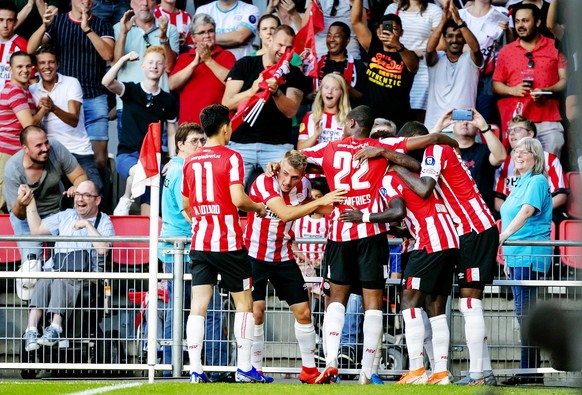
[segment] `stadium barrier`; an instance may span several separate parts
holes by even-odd
[[[70,237],[0,236],[0,369],[20,370],[23,378],[35,378],[42,369],[57,375],[85,375],[89,374],[131,376],[149,376],[152,381],[154,373],[179,377],[188,370],[184,325],[189,312],[186,294],[190,277],[187,266],[187,238],[168,238],[174,247],[160,251],[173,257],[174,274],[164,274],[160,264],[157,282],[158,304],[148,305],[149,254],[147,237],[98,237],[90,240],[113,242],[103,272],[56,272],[50,271],[28,272],[17,271],[23,261],[15,245],[15,241],[39,241],[45,243],[44,258],[48,262],[55,241],[88,241]],[[553,245],[555,253],[551,255],[552,267],[543,279],[523,281],[505,279],[501,263],[495,282],[485,290],[484,308],[494,372],[498,375],[539,372],[556,374],[546,353],[542,353],[542,366],[537,369],[519,369],[521,345],[519,331],[513,311],[511,286],[519,285],[535,287],[538,294],[537,301],[555,301],[570,312],[581,311],[580,280],[582,241],[553,241],[549,242],[507,242],[506,245]],[[82,283],[81,294],[63,324],[64,330],[59,346],[43,347],[33,352],[25,352],[23,334],[27,326],[29,309],[28,302],[17,295],[16,284],[24,279],[55,279],[76,279]],[[275,291],[269,288],[265,321],[265,348],[264,373],[288,375],[300,373],[301,361],[293,330],[294,319],[285,303],[278,301]],[[205,371],[234,372],[236,348],[231,331],[235,310],[229,297],[221,292],[209,309],[207,332],[218,336],[205,342]],[[379,369],[380,376],[387,378],[398,376],[408,368],[402,321],[398,313],[397,279],[387,279],[384,315],[384,331]],[[464,340],[464,322],[457,305],[458,289],[455,285],[447,307],[447,313],[451,334],[450,371],[456,377],[463,375],[468,367],[468,352]],[[361,334],[351,332],[350,345],[355,353],[341,357],[340,373],[345,377],[355,377],[359,372],[357,365],[361,357]],[[311,306],[318,337],[318,361],[322,356],[320,331],[322,326],[324,305],[323,298],[316,286],[312,288]],[[166,284],[169,279],[174,281],[174,305],[185,307],[173,309],[173,331],[170,339],[163,335],[163,322],[170,307]],[[148,313],[152,309],[157,320],[156,345],[147,345]],[[357,328],[361,323],[361,312],[355,299],[355,309],[349,310],[345,321]],[[163,347],[171,348],[171,362],[162,360]],[[305,279],[312,285],[320,285],[322,278],[316,276]],[[326,240],[306,239],[301,243],[322,243]],[[392,239],[390,244],[398,244],[398,239]]]

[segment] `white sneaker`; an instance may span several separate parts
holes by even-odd
[[[130,199],[122,196],[120,199],[118,204],[114,210],[113,215],[118,216],[124,216],[129,215],[131,204],[132,206],[133,200]]]

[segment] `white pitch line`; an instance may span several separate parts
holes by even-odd
[[[143,384],[141,383],[127,383],[125,384],[121,384],[103,387],[87,390],[70,394],[68,395],[94,395],[108,392],[120,389],[129,388],[139,386]]]

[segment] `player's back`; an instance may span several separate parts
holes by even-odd
[[[438,177],[436,188],[443,199],[452,218],[457,225],[457,233],[461,236],[474,230],[479,233],[495,225],[493,217],[479,191],[475,182],[471,176],[469,171],[464,165],[460,156],[452,147],[444,145],[432,145],[425,150],[421,172],[421,176]]]
[[[239,250],[243,248],[242,233],[237,209],[232,200],[230,186],[236,184],[243,184],[244,176],[244,166],[240,154],[224,146],[215,146],[211,147],[202,147],[186,159],[184,166],[183,195],[189,197],[193,236],[191,249],[202,251],[222,252]]]

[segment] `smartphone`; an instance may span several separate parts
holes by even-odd
[[[458,110],[453,110],[452,115],[452,120],[455,121],[472,121],[473,119],[473,113],[471,110],[467,110],[457,109]]]
[[[382,30],[385,31],[393,32],[393,21],[391,20],[387,20],[389,21],[383,21],[382,24]]]

